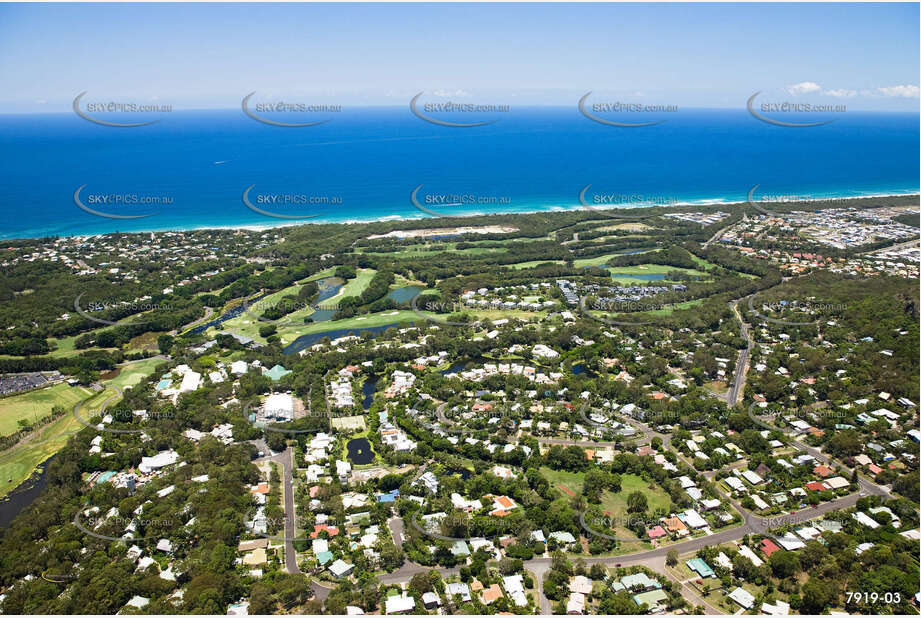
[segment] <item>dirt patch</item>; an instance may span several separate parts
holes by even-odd
[[[559,485],[558,488],[569,496],[571,497],[575,497],[577,495],[571,490],[563,485]]]

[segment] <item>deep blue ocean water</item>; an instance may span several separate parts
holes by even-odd
[[[686,110],[669,115],[664,124],[638,128],[609,127],[590,121],[573,108],[528,108],[504,114],[495,124],[471,128],[442,127],[415,118],[407,107],[346,110],[324,125],[299,128],[272,127],[252,120],[239,110],[171,112],[156,124],[135,129],[98,126],[72,114],[0,116],[4,197],[0,238],[94,234],[107,232],[294,224],[251,211],[242,201],[243,190],[252,185],[251,204],[262,194],[334,198],[342,203],[277,205],[257,204],[262,210],[291,215],[320,215],[310,221],[344,221],[432,217],[412,206],[409,195],[421,184],[417,198],[425,205],[427,196],[472,196],[496,202],[449,207],[427,204],[430,210],[453,215],[579,208],[579,192],[590,183],[589,202],[596,195],[641,196],[643,201],[682,202],[741,201],[756,183],[759,195],[819,197],[919,192],[919,115],[847,112],[828,125],[808,128],[777,127],[757,121],[744,110]],[[155,214],[145,219],[116,220],[88,214],[74,204],[74,191],[85,184],[80,199],[109,194],[169,197],[173,202],[163,205],[91,205],[92,209],[112,214]]]

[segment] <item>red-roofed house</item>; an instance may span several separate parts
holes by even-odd
[[[813,473],[817,476],[824,478],[828,477],[832,472],[831,468],[825,465],[818,465],[814,467]]]
[[[764,539],[758,548],[768,557],[769,557],[775,552],[780,550],[780,547],[775,544],[774,542],[769,539]]]
[[[338,536],[339,530],[337,527],[332,527],[325,524],[321,525],[315,525],[314,530],[310,535],[312,539],[317,538],[322,531],[326,531],[330,537]]]
[[[647,534],[650,539],[655,539],[663,537],[667,535],[667,532],[659,525],[657,525],[647,531]]]
[[[823,483],[816,481],[814,481],[809,483],[805,484],[805,488],[811,491],[824,491],[827,489]]]
[[[871,464],[867,466],[868,469],[874,476],[882,472],[882,469],[878,466],[874,464]]]

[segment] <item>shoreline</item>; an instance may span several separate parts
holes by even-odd
[[[304,225],[365,225],[375,223],[447,219],[457,219],[503,215],[526,215],[530,214],[612,210],[628,210],[634,208],[653,208],[657,207],[674,208],[727,206],[746,203],[745,199],[740,200],[721,197],[679,201],[665,205],[661,204],[638,205],[618,208],[600,208],[587,207],[579,203],[568,206],[550,206],[525,210],[514,210],[483,213],[484,212],[445,215],[440,217],[428,216],[420,212],[418,216],[389,215],[364,219],[351,218],[338,220],[305,219],[301,221],[280,221],[276,223],[229,225],[195,225],[183,227],[154,228],[132,231],[115,231],[86,234],[42,234],[31,236],[0,236],[0,243],[27,240],[36,240],[47,237],[86,239],[114,234],[149,234],[193,232],[213,230],[239,230],[253,232],[263,232],[279,228],[296,227]],[[786,205],[800,203],[810,203],[831,200],[855,200],[921,196],[921,190],[905,190],[900,192],[885,192],[862,195],[848,195],[834,194],[777,203]]]

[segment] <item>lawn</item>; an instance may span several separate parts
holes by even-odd
[[[648,503],[648,512],[653,512],[659,507],[669,513],[672,507],[671,500],[663,489],[657,486],[651,489],[648,482],[636,475],[630,474],[621,474],[621,491],[617,493],[607,491],[603,493],[600,505],[604,511],[610,511],[615,517],[623,517],[627,515],[627,496],[634,491],[640,491],[646,495]],[[582,494],[584,473],[577,473],[555,470],[545,466],[540,468],[541,473],[556,490],[564,497],[568,495],[561,487],[565,487],[575,494]]]
[[[75,418],[71,409],[64,416],[31,434],[29,442],[22,443],[0,454],[0,496],[5,495],[30,477],[41,464],[60,450],[72,435],[84,428],[83,424]],[[94,394],[80,405],[80,414],[85,421],[97,414],[103,403],[111,399],[110,404],[116,403],[120,398],[114,390],[108,389]],[[80,389],[89,393],[88,389]]]
[[[157,366],[165,363],[164,359],[158,359],[154,358],[137,361],[120,366],[118,375],[110,380],[105,380],[104,382],[121,388],[132,387],[138,384],[145,378],[153,374]]]
[[[89,389],[78,387],[71,387],[65,383],[59,383],[52,386],[0,399],[0,436],[5,436],[15,433],[18,428],[18,420],[23,419],[34,421],[48,416],[51,412],[53,406],[60,405],[69,411],[78,402],[88,397],[93,393]]]
[[[549,263],[558,264],[564,264],[564,260],[536,260],[532,261],[522,262],[511,264],[506,264],[505,267],[517,270],[525,269],[530,268],[537,266],[541,264]]]

